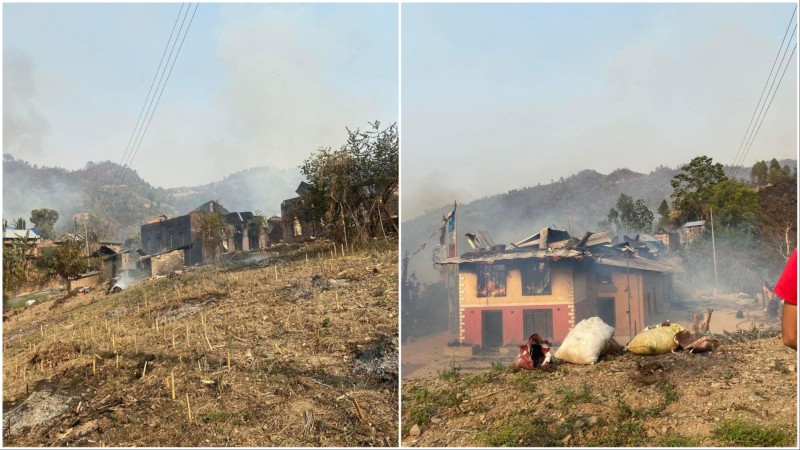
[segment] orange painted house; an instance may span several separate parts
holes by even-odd
[[[643,327],[668,318],[671,294],[671,267],[659,262],[639,257],[624,250],[625,245],[612,245],[608,233],[586,233],[582,239],[572,238],[563,230],[546,229],[511,246],[479,247],[458,257],[441,260],[439,264],[457,264],[459,271],[459,342],[488,349],[522,344],[534,332],[559,344],[578,321],[597,315],[616,330],[616,339],[624,344]],[[630,304],[627,293],[629,286],[631,295]]]

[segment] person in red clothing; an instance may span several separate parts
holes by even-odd
[[[782,323],[782,335],[784,344],[796,350],[797,348],[797,296],[798,292],[797,271],[797,248],[792,253],[782,273],[773,290],[773,293],[784,300]]]

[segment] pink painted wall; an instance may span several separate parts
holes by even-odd
[[[531,305],[521,306],[465,308],[463,312],[464,334],[464,343],[482,346],[482,311],[502,311],[503,319],[503,345],[509,345],[514,346],[524,344],[528,337],[523,335],[523,309],[552,309],[554,343],[561,343],[570,330],[570,305],[566,304],[559,305]]]

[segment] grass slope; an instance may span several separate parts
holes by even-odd
[[[376,245],[341,256],[341,249],[334,257],[330,243],[319,242],[303,246],[292,246],[270,253],[271,265],[239,269],[210,267],[187,272],[179,277],[145,281],[119,294],[106,295],[98,291],[81,298],[41,304],[15,313],[3,326],[3,368],[4,444],[10,446],[392,446],[397,444],[397,247]]]

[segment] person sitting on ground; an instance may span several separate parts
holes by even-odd
[[[797,295],[798,291],[797,272],[797,248],[792,253],[780,277],[775,286],[774,291],[776,295],[784,300],[782,321],[782,336],[784,344],[796,350],[797,348]]]
[[[548,340],[542,339],[538,333],[533,333],[528,340],[528,352],[535,368],[542,368],[546,370],[545,367],[550,365],[552,355],[550,351],[551,342]]]

